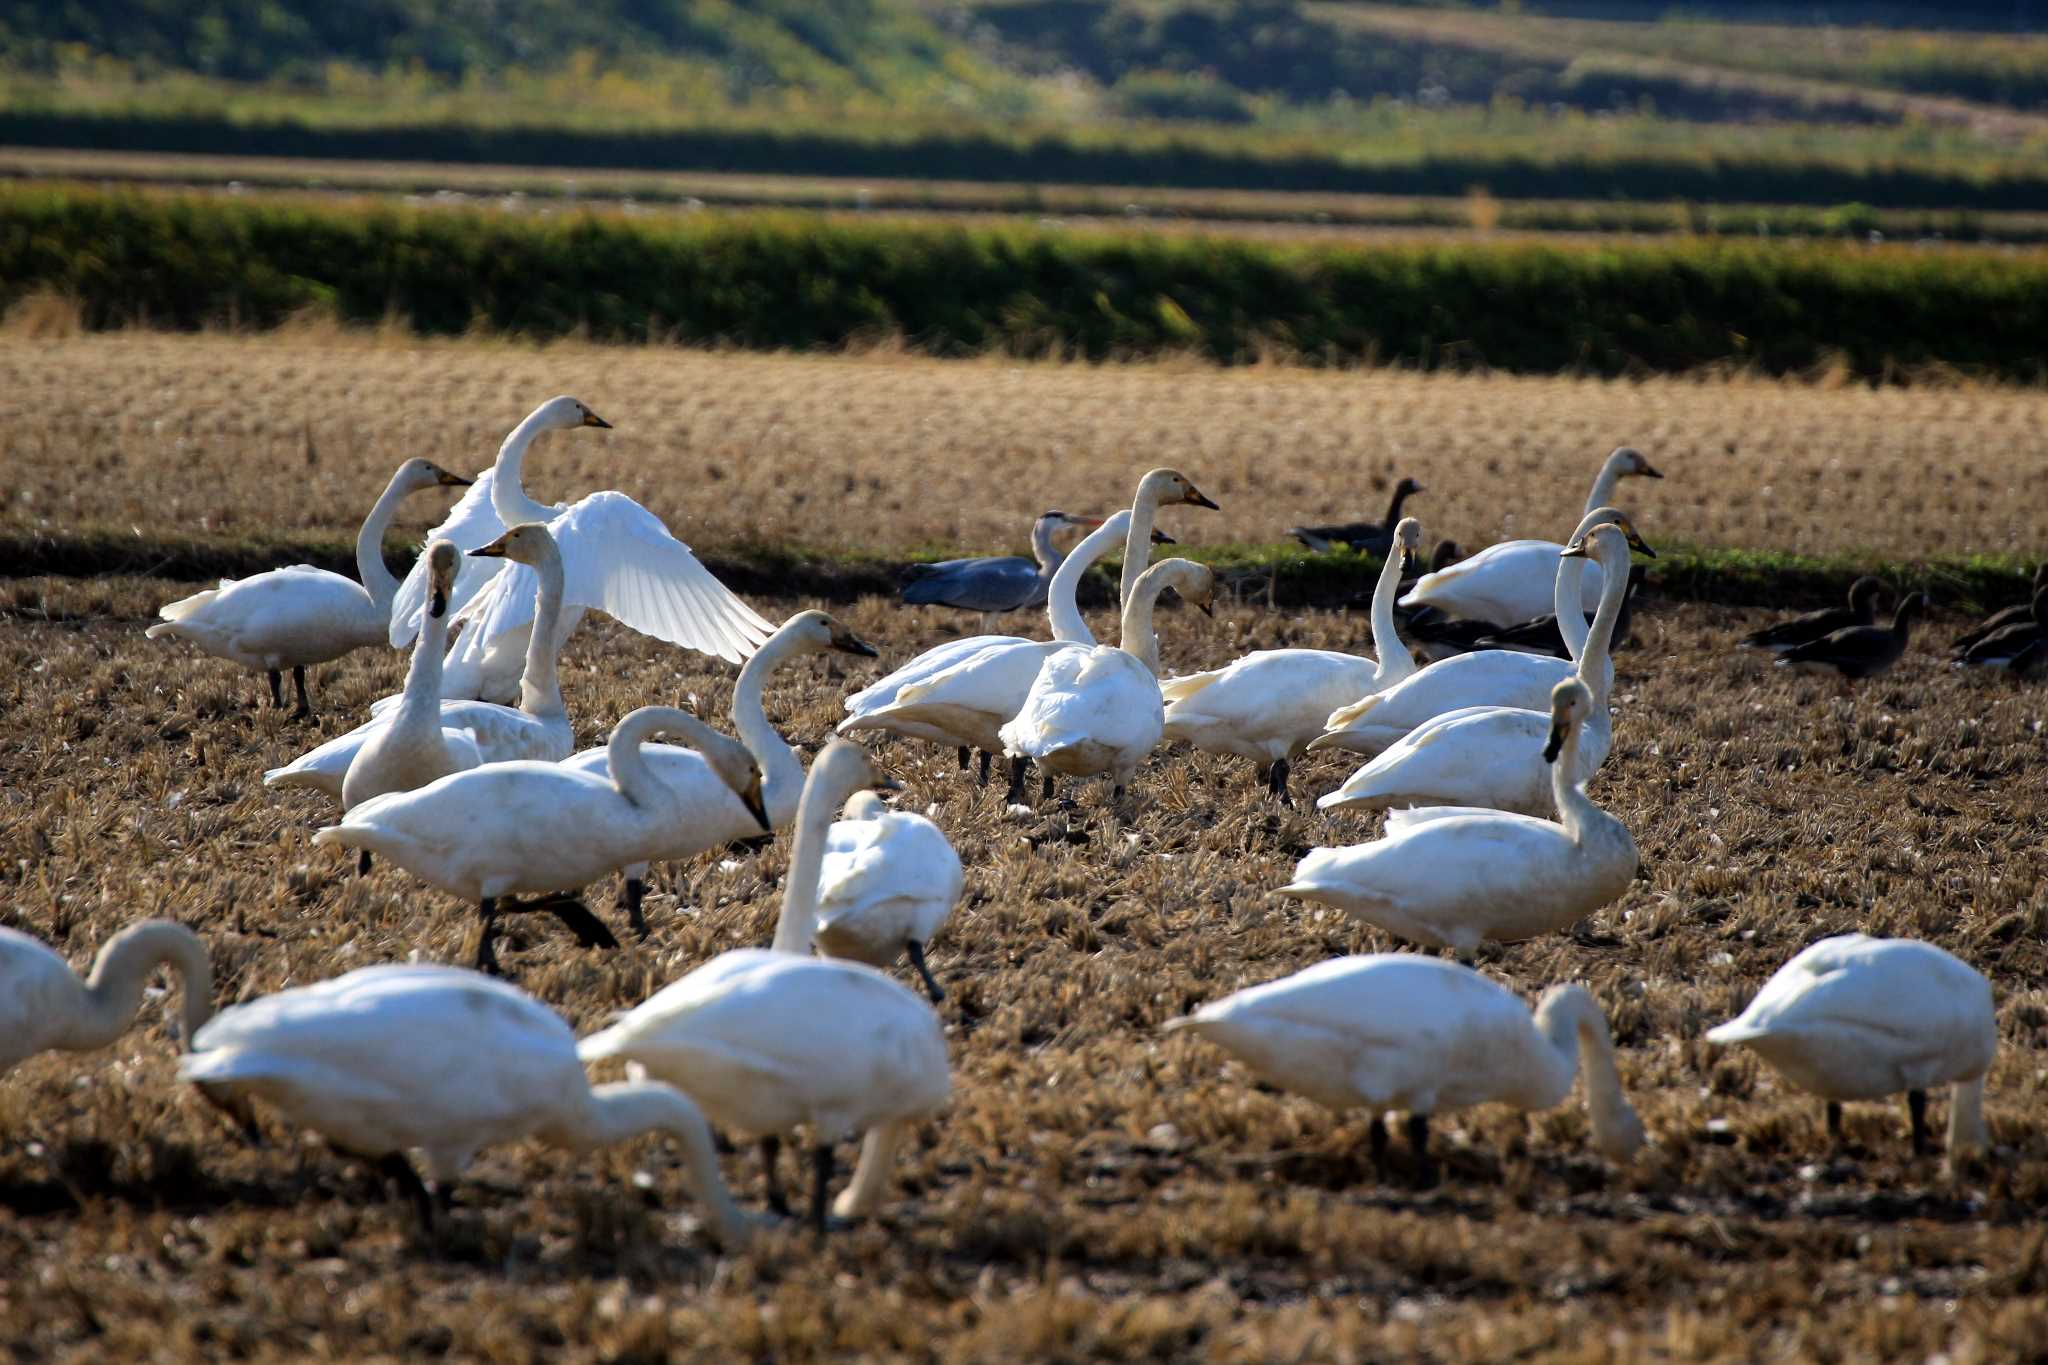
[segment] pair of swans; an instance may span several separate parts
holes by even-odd
[[[1561,823],[1520,814],[1460,806],[1389,812],[1386,837],[1356,846],[1311,849],[1281,894],[1331,905],[1400,938],[1470,956],[1482,941],[1520,941],[1563,929],[1626,892],[1638,868],[1637,848],[1624,823],[1593,804],[1576,778],[1578,745],[1594,699],[1585,684],[1574,677],[1556,685],[1552,698],[1548,739],[1542,752],[1551,769],[1552,795]]]
[[[1434,1184],[1434,1167],[1427,1150],[1428,1120],[1436,1113],[1497,1101],[1528,1111],[1551,1110],[1570,1096],[1583,1047],[1593,1143],[1610,1158],[1625,1159],[1644,1142],[1644,1127],[1622,1090],[1607,1020],[1583,985],[1558,985],[1546,992],[1533,1015],[1515,993],[1462,965],[1412,954],[1379,954],[1330,960],[1277,981],[1234,993],[1166,1026],[1187,1030],[1224,1048],[1262,1079],[1339,1111],[1363,1107],[1370,1112],[1373,1159],[1382,1163],[1388,1142],[1381,1114],[1404,1110],[1420,1183]]]
[[[1045,604],[1052,579],[1066,556],[1055,547],[1052,536],[1064,528],[1092,529],[1103,524],[1100,518],[1074,516],[1058,510],[1048,510],[1035,519],[1030,536],[1032,557],[1010,556],[955,559],[913,566],[900,598],[908,605],[939,605],[982,612],[990,621],[996,614]]]
[[[391,608],[401,586],[383,562],[382,543],[402,501],[414,493],[438,486],[467,486],[470,482],[424,459],[411,459],[397,469],[360,528],[355,549],[360,582],[308,565],[290,566],[238,580],[222,580],[217,587],[165,605],[160,610],[161,621],[145,630],[146,637],[189,640],[207,653],[268,674],[273,706],[282,708],[281,671],[291,669],[297,694],[297,717],[311,715],[304,670],[385,640]]]
[[[1393,610],[1400,576],[1421,547],[1420,522],[1408,517],[1400,522],[1373,592],[1370,621],[1376,660],[1341,652],[1300,648],[1256,651],[1220,669],[1168,679],[1159,685],[1165,703],[1164,732],[1168,740],[1185,740],[1198,750],[1247,758],[1258,765],[1259,777],[1273,795],[1287,801],[1291,765],[1322,732],[1331,713],[1351,702],[1394,685],[1416,671],[1413,658],[1396,633]]]
[[[771,1205],[782,1205],[776,1165],[781,1138],[801,1127],[811,1130],[814,1179],[811,1217],[822,1234],[829,1209],[844,1218],[869,1214],[879,1205],[898,1146],[911,1124],[939,1110],[951,1095],[949,1066],[940,1018],[922,998],[871,966],[811,955],[820,912],[819,888],[834,811],[854,792],[882,781],[861,746],[834,740],[815,760],[801,800],[781,910],[772,947],[729,951],[694,969],[579,1045],[584,1061],[619,1058],[690,1095],[717,1126],[761,1138]],[[833,1143],[866,1132],[851,1185],[828,1207]]]
[[[1542,540],[1518,540],[1499,543],[1448,567],[1424,576],[1399,604],[1405,608],[1433,607],[1450,615],[1487,621],[1499,627],[1510,627],[1544,614],[1551,606],[1556,557],[1563,545]],[[1615,487],[1622,477],[1662,478],[1638,450],[1622,446],[1611,453],[1600,469],[1583,509],[1588,514],[1613,503]],[[1602,585],[1597,573],[1587,574],[1582,589],[1581,613],[1594,610]]]
[[[1319,809],[1368,811],[1410,806],[1477,806],[1546,817],[1553,812],[1553,773],[1541,754],[1551,723],[1550,711],[1510,705],[1466,707],[1444,713],[1416,727],[1352,774],[1339,788],[1318,799]],[[1612,747],[1609,646],[1627,592],[1631,545],[1621,525],[1600,523],[1562,552],[1565,558],[1589,556],[1602,568],[1604,587],[1598,612],[1581,650],[1576,673],[1591,695],[1591,712],[1573,747],[1572,783],[1583,786],[1604,761]]]
[[[147,986],[159,966],[170,966],[178,977],[182,996],[182,1042],[187,1048],[213,1012],[211,967],[205,946],[196,934],[171,920],[147,920],[128,926],[106,942],[95,958],[89,977],[81,982],[64,958],[28,934],[0,926],[0,1077],[26,1059],[49,1050],[88,1051],[110,1045],[134,1024]]]

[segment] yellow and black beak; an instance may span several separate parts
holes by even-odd
[[[1623,532],[1631,549],[1649,558],[1657,558],[1656,553],[1636,532],[1632,525],[1626,522],[1615,523]]]
[[[1219,505],[1190,485],[1183,500],[1185,503],[1210,510],[1220,510]]]
[[[740,794],[743,804],[756,821],[763,833],[772,834],[773,830],[763,798],[760,772],[756,769],[746,790]]]
[[[446,590],[436,585],[430,594],[429,613],[437,620],[445,614],[448,599]]]
[[[506,536],[502,536],[486,545],[479,547],[468,552],[470,557],[505,557]]]
[[[1155,528],[1151,534],[1151,543],[1157,545],[1171,545],[1178,544],[1177,540],[1162,531]]]
[[[878,658],[879,654],[877,649],[849,631],[835,631],[832,636],[831,647],[835,650],[863,657]]]
[[[1202,599],[1193,604],[1207,617],[1213,618],[1214,614],[1213,603],[1213,599]]]
[[[1554,720],[1543,752],[1544,762],[1555,763],[1561,751],[1567,727],[1567,722]]]
[[[1587,538],[1580,538],[1567,545],[1560,553],[1560,558],[1590,558]]]
[[[1640,463],[1640,467],[1637,472],[1641,476],[1660,480],[1664,477],[1661,473],[1645,461]]]
[[[584,413],[581,425],[587,427],[592,427],[602,429],[612,429],[612,424],[590,411],[586,409]]]
[[[436,467],[437,481],[440,486],[455,487],[467,487],[473,485],[473,480],[459,476],[449,471]]]

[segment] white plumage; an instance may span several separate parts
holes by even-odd
[[[820,874],[817,946],[826,955],[885,968],[908,952],[935,1002],[944,995],[924,962],[924,946],[945,923],[965,887],[961,859],[937,824],[914,812],[892,811],[872,792],[862,791],[847,802],[845,817],[831,825]]]
[[[179,975],[182,994],[185,1045],[212,1014],[211,971],[204,943],[187,928],[165,919],[133,923],[108,940],[96,957],[89,979],[80,981],[64,958],[27,934],[0,926],[0,1076],[30,1057],[49,1050],[88,1051],[108,1045],[133,1026],[146,986],[158,965],[170,965]]]

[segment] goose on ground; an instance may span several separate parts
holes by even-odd
[[[891,810],[874,791],[860,791],[847,802],[843,818],[832,824],[820,875],[816,943],[822,954],[885,968],[907,954],[935,1004],[945,995],[926,963],[925,946],[945,922],[965,887],[961,861],[944,833],[930,819],[912,812]]]
[[[1561,823],[1509,812],[1477,812],[1404,824],[1377,841],[1354,846],[1311,849],[1281,894],[1335,906],[1397,937],[1470,955],[1482,941],[1520,941],[1563,929],[1627,892],[1639,864],[1635,844],[1624,823],[1594,805],[1574,778],[1580,733],[1593,707],[1592,692],[1573,677],[1555,686],[1545,758],[1552,766],[1553,797]]]
[[[995,614],[1044,605],[1052,578],[1065,557],[1052,540],[1057,531],[1069,528],[1093,529],[1101,524],[1101,518],[1075,516],[1053,509],[1038,516],[1031,531],[1032,557],[1015,556],[956,559],[912,566],[900,598],[908,605],[938,605],[983,612],[990,627]]]
[[[2018,673],[2026,672],[2043,652],[2044,641],[2048,641],[2048,587],[2035,593],[2028,619],[2007,624],[1981,634],[1961,654],[1957,662],[1962,665],[2005,669]]]
[[[1821,638],[1838,630],[1856,626],[1868,626],[1874,623],[1877,600],[1886,592],[1883,583],[1877,578],[1866,576],[1855,579],[1849,590],[1847,607],[1832,607],[1805,613],[1750,633],[1740,642],[1744,646],[1780,653]]]
[[[1383,1164],[1387,1143],[1382,1114],[1404,1110],[1420,1184],[1434,1184],[1435,1169],[1426,1147],[1431,1115],[1495,1101],[1528,1111],[1551,1110],[1569,1098],[1584,1048],[1587,1103],[1594,1144],[1610,1158],[1623,1159],[1643,1145],[1645,1130],[1622,1089],[1606,1017],[1583,985],[1551,986],[1533,1014],[1515,993],[1463,965],[1413,954],[1377,954],[1329,960],[1277,981],[1237,992],[1167,1024],[1167,1029],[1185,1029],[1224,1048],[1263,1080],[1339,1111],[1364,1107],[1371,1115],[1370,1137],[1375,1164]]]
[[[1890,625],[1851,626],[1780,653],[1776,665],[1800,672],[1830,674],[1840,678],[1845,690],[1850,682],[1869,678],[1885,672],[1902,657],[1907,646],[1911,622],[1926,606],[1925,595],[1915,592],[1900,600]]]
[[[1336,790],[1318,799],[1320,809],[1367,811],[1403,807],[1448,805],[1482,807],[1548,818],[1554,810],[1554,773],[1542,755],[1552,722],[1551,712],[1517,707],[1471,707],[1427,720],[1358,769]],[[1621,527],[1602,523],[1564,550],[1566,556],[1592,556],[1601,566],[1606,587],[1583,653],[1588,661],[1605,656],[1628,589],[1630,543]],[[1582,787],[1605,760],[1613,742],[1605,671],[1596,664],[1579,674],[1591,693],[1590,713],[1575,745],[1571,784]]]
[[[1400,522],[1392,549],[1383,562],[1372,604],[1371,629],[1376,659],[1334,651],[1299,648],[1255,651],[1220,669],[1168,679],[1159,685],[1165,703],[1164,734],[1167,740],[1185,740],[1198,750],[1247,758],[1257,764],[1259,778],[1273,795],[1290,802],[1287,786],[1292,763],[1322,731],[1330,712],[1350,702],[1388,687],[1416,671],[1414,661],[1394,629],[1393,602],[1402,565],[1420,547],[1421,527],[1414,518]]]
[[[1951,650],[1959,656],[1988,635],[2007,626],[2028,624],[2036,619],[2032,596],[2027,601],[2006,607],[1995,613],[1974,629],[1955,639]],[[2037,596],[2043,590],[2048,588],[2048,561],[2038,565],[2032,580],[2032,593]]]
[[[689,1094],[719,1127],[761,1138],[771,1206],[783,1205],[775,1164],[781,1138],[804,1126],[810,1130],[815,1179],[811,1215],[821,1234],[825,1227],[833,1144],[866,1132],[853,1182],[830,1208],[843,1218],[868,1215],[880,1204],[899,1145],[911,1124],[941,1109],[950,1096],[950,1073],[941,1020],[924,998],[865,964],[811,956],[819,910],[819,881],[834,811],[855,791],[882,782],[860,745],[835,740],[815,759],[800,805],[773,947],[726,951],[663,989],[578,1046],[585,1062],[619,1057]]]
[[[762,772],[761,800],[770,830],[783,829],[794,819],[805,778],[802,760],[767,718],[763,698],[770,675],[794,658],[834,651],[872,659],[877,651],[824,611],[808,610],[792,616],[746,663],[735,685],[730,710],[735,732]],[[649,861],[681,861],[726,844],[760,837],[760,822],[741,796],[698,750],[675,745],[643,744],[639,754],[678,802],[679,818],[668,828],[666,842],[647,859],[624,867],[624,901],[631,929],[644,937],[647,931],[641,907]],[[609,780],[609,745],[582,751],[566,760],[564,766]]]
[[[639,633],[736,663],[749,656],[775,629],[715,578],[657,517],[626,495],[610,490],[590,494],[570,505],[548,505],[527,496],[522,481],[523,461],[533,441],[542,431],[611,426],[578,400],[563,395],[538,407],[507,436],[490,471],[485,471],[432,537],[449,539],[466,550],[491,542],[512,526],[545,523],[559,546],[565,573],[564,601],[572,610],[559,618],[548,648],[558,654],[586,608],[598,608]],[[537,588],[530,569],[517,565],[467,566],[452,595],[457,617],[467,623],[444,672],[444,696],[505,701],[518,694]],[[424,570],[417,565],[392,602],[387,632],[394,647],[410,642],[426,600]]]
[[[1390,687],[1333,712],[1326,720],[1327,732],[1309,745],[1310,750],[1343,749],[1374,757],[1426,722],[1460,709],[1477,706],[1504,706],[1549,711],[1552,690],[1562,678],[1577,676],[1603,693],[1611,688],[1613,666],[1607,641],[1596,650],[1590,647],[1586,617],[1576,609],[1579,578],[1588,560],[1564,554],[1559,546],[1553,589],[1562,632],[1576,663],[1504,649],[1468,652],[1435,662]],[[1626,516],[1609,507],[1590,512],[1573,534],[1577,544],[1596,526],[1610,523],[1622,529],[1631,547],[1653,558],[1655,553],[1641,540]]]
[[[610,740],[606,778],[569,768],[559,762],[517,761],[493,763],[450,775],[417,790],[393,793],[367,802],[313,836],[315,844],[335,844],[374,853],[440,890],[477,903],[483,926],[475,961],[480,970],[498,971],[494,945],[500,915],[514,911],[547,911],[562,921],[588,946],[616,946],[616,938],[571,893],[629,864],[646,860],[666,846],[684,812],[678,796],[654,774],[639,749],[658,732],[673,735],[697,750],[754,815],[760,833],[770,828],[761,801],[761,771],[746,749],[682,710],[656,706],[636,709],[616,725]],[[499,904],[514,894],[544,897],[522,905]]]
[[[1982,974],[1939,947],[1912,939],[1884,939],[1853,933],[1820,940],[1780,966],[1738,1017],[1707,1032],[1706,1040],[1720,1046],[1746,1046],[1789,1083],[1824,1098],[1830,1138],[1840,1139],[1841,1104],[1906,1093],[1915,1154],[1927,1152],[1926,1091],[1936,1085],[1953,1084],[1947,1144],[1950,1157],[1985,1150],[1989,1141],[1982,1113],[1983,1084],[1998,1044],[1991,985]]]
[[[1559,543],[1537,540],[1518,540],[1496,544],[1444,570],[1425,576],[1399,604],[1406,607],[1433,606],[1452,615],[1488,621],[1499,627],[1509,627],[1543,614],[1552,607],[1556,555],[1563,547]],[[1628,446],[1616,449],[1603,464],[1584,507],[1586,514],[1612,504],[1616,484],[1623,476],[1662,477],[1639,452]],[[1597,573],[1587,573],[1582,586],[1582,611],[1593,611],[1601,586]]]
[[[468,970],[438,965],[400,964],[364,968],[331,980],[278,992],[227,1009],[198,1033],[179,1074],[253,1127],[254,1099],[274,1108],[294,1124],[321,1133],[334,1148],[372,1163],[412,1197],[423,1226],[432,1228],[436,1205],[407,1154],[419,1149],[444,1198],[482,1146],[532,1137],[575,1152],[591,1151],[648,1132],[663,1132],[681,1142],[692,1193],[705,1207],[718,1242],[735,1249],[750,1239],[750,1219],[733,1203],[719,1172],[709,1130],[698,1107],[668,1085],[642,1080],[593,1087],[584,1072],[570,1028],[557,1014],[515,987]]]
[[[562,614],[563,575],[559,551],[547,526],[530,523],[512,528],[490,544],[469,551],[468,559],[504,558],[533,568],[540,630],[529,637],[516,707],[475,700],[442,699],[439,712],[442,729],[471,733],[483,763],[522,759],[556,762],[573,753],[575,737],[560,690],[555,626]],[[266,788],[315,790],[341,799],[350,767],[372,736],[390,724],[403,697],[391,697],[372,706],[372,719],[300,756],[291,763],[265,773]]]
[[[1494,648],[1513,649],[1533,654],[1565,659],[1572,658],[1572,647],[1558,623],[1558,616],[1553,612],[1516,626],[1482,635],[1474,643],[1474,649]],[[1645,578],[1631,575],[1614,626],[1611,648],[1619,648],[1631,639],[1633,608]]]
[[[1354,552],[1378,558],[1385,557],[1395,543],[1397,530],[1403,518],[1403,505],[1408,498],[1425,490],[1411,478],[1402,478],[1395,487],[1383,521],[1314,526],[1299,526],[1288,528],[1291,536],[1315,553],[1328,553],[1335,545],[1345,545]]]
[[[361,526],[355,546],[360,582],[310,565],[290,566],[238,580],[222,580],[217,587],[162,606],[161,621],[144,631],[149,638],[188,639],[205,652],[267,674],[274,706],[282,708],[281,670],[291,668],[297,695],[297,717],[311,715],[304,669],[385,641],[389,610],[400,585],[383,562],[383,539],[402,501],[412,493],[437,486],[465,486],[469,482],[424,459],[410,459],[398,468]]]
[[[170,966],[179,977],[183,1009],[182,1043],[186,1047],[213,1012],[211,970],[206,948],[196,933],[168,920],[147,920],[128,926],[106,942],[97,955],[89,977],[81,982],[63,957],[27,934],[0,926],[0,1077],[27,1058],[52,1050],[83,1052],[110,1045],[133,1025],[148,985],[158,966]]]

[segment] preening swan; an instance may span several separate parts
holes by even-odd
[[[1512,626],[1550,611],[1557,553],[1563,548],[1559,543],[1537,540],[1501,542],[1445,569],[1425,576],[1399,604],[1404,607],[1431,606],[1456,616],[1484,620],[1501,627]],[[1623,476],[1662,477],[1638,451],[1622,446],[1606,458],[1585,504],[1586,514],[1613,503],[1615,486]],[[1581,609],[1593,611],[1601,586],[1598,573],[1588,573],[1583,580]]]
[[[1563,929],[1626,892],[1638,866],[1635,843],[1623,823],[1594,805],[1574,779],[1579,734],[1594,702],[1590,690],[1574,677],[1555,686],[1545,758],[1552,766],[1553,795],[1562,823],[1512,813],[1475,811],[1448,818],[1403,823],[1380,840],[1355,846],[1312,849],[1281,893],[1333,905],[1398,937],[1470,955],[1483,940],[1518,941]]]
[[[1869,678],[1886,671],[1902,657],[1907,646],[1911,622],[1928,605],[1925,596],[1916,592],[1899,601],[1890,627],[1879,625],[1851,626],[1781,652],[1776,665],[1800,672],[1831,674],[1841,679],[1845,691],[1851,681]]]
[[[400,504],[409,494],[436,486],[466,486],[469,482],[424,459],[411,459],[400,466],[362,524],[355,545],[360,582],[308,565],[291,566],[238,580],[222,580],[218,587],[165,605],[159,613],[163,620],[144,631],[149,638],[185,638],[209,654],[267,673],[274,707],[282,707],[281,670],[293,670],[298,716],[311,715],[304,669],[384,641],[388,614],[399,585],[382,560],[382,542]]]
[[[1324,649],[1258,650],[1220,669],[1165,680],[1159,687],[1165,704],[1164,733],[1167,740],[1185,740],[1201,751],[1246,757],[1259,765],[1259,776],[1272,794],[1286,801],[1290,764],[1320,735],[1331,712],[1363,696],[1374,694],[1415,672],[1414,660],[1394,630],[1393,603],[1401,572],[1420,547],[1421,525],[1411,517],[1400,522],[1380,573],[1372,601],[1371,631],[1378,660]]]
[[[476,958],[478,967],[496,972],[494,943],[499,915],[516,910],[543,910],[564,921],[586,945],[617,946],[614,937],[579,902],[561,897],[630,864],[647,860],[667,845],[682,814],[681,800],[650,769],[639,748],[657,732],[676,736],[698,751],[767,831],[759,768],[744,748],[685,712],[667,707],[642,707],[618,722],[609,741],[608,779],[548,761],[497,762],[450,775],[422,788],[375,798],[315,834],[313,842],[369,850],[444,892],[477,902],[483,926]],[[500,899],[516,894],[550,897],[526,905],[500,906]]]
[[[373,1163],[412,1196],[423,1226],[433,1224],[434,1204],[406,1153],[419,1148],[444,1196],[482,1146],[529,1137],[580,1153],[649,1132],[664,1132],[681,1142],[693,1195],[705,1205],[716,1237],[727,1248],[745,1245],[751,1226],[722,1183],[705,1118],[683,1094],[652,1080],[592,1087],[578,1058],[573,1033],[560,1016],[511,985],[459,968],[416,964],[375,966],[233,1006],[200,1031],[179,1073],[233,1113],[249,1116],[251,1100],[262,1100],[294,1124],[318,1131],[337,1149]]]
[[[981,612],[988,616],[1045,604],[1052,577],[1066,556],[1054,546],[1053,535],[1065,528],[1092,529],[1102,523],[1100,518],[1078,517],[1053,509],[1040,515],[1032,525],[1030,557],[1013,556],[957,559],[912,566],[900,598],[909,605],[940,605]]]
[[[1824,939],[1805,948],[1777,970],[1737,1018],[1708,1031],[1706,1039],[1719,1046],[1747,1046],[1785,1080],[1826,1100],[1829,1136],[1840,1138],[1841,1103],[1907,1093],[1914,1153],[1927,1152],[1926,1090],[1952,1082],[1947,1148],[1951,1156],[1985,1150],[1989,1141],[1982,1113],[1983,1084],[1997,1045],[1992,989],[1986,977],[1939,947],[1912,939],[1882,939],[1854,933]]]
[[[525,522],[544,522],[560,546],[566,578],[564,599],[570,608],[600,608],[633,630],[732,662],[746,659],[775,629],[715,579],[659,519],[631,499],[615,491],[595,492],[568,506],[542,504],[526,494],[522,481],[523,462],[533,440],[543,431],[610,425],[573,397],[562,396],[537,407],[504,441],[492,469],[479,475],[472,490],[432,534],[470,550]],[[444,695],[502,700],[513,695],[534,614],[535,581],[527,569],[472,566],[458,580],[453,599],[457,616],[467,623],[444,676]],[[414,634],[426,596],[423,570],[416,565],[392,604],[388,631],[392,645],[403,646]],[[548,647],[557,654],[580,618],[580,609],[560,619]]]
[[[950,1096],[950,1074],[940,1018],[922,998],[871,966],[810,956],[819,909],[818,886],[833,812],[852,792],[880,781],[860,746],[835,740],[815,760],[800,806],[780,917],[772,948],[727,951],[668,986],[578,1046],[585,1061],[621,1057],[692,1096],[716,1125],[763,1138],[771,1205],[781,1203],[774,1163],[781,1136],[806,1125],[815,1144],[812,1218],[824,1230],[833,1143],[867,1130],[853,1182],[832,1208],[843,1218],[871,1213],[881,1200],[898,1143],[911,1123],[939,1110]]]
[[[27,1058],[49,1050],[88,1051],[111,1044],[134,1024],[146,987],[158,966],[169,965],[179,977],[183,1009],[182,1044],[188,1047],[213,1010],[210,964],[204,944],[192,931],[168,920],[147,920],[129,926],[107,941],[96,956],[89,978],[81,982],[64,958],[37,940],[16,930],[0,927],[0,1077]]]
[[[1388,556],[1395,541],[1404,503],[1409,497],[1426,491],[1411,478],[1402,478],[1395,487],[1386,515],[1382,521],[1314,526],[1289,527],[1289,534],[1313,552],[1326,554],[1337,544],[1345,545],[1354,552],[1380,557]]]
[[[560,689],[556,640],[561,632],[551,628],[561,619],[563,580],[559,551],[545,525],[530,523],[513,528],[489,544],[470,551],[465,561],[503,557],[535,569],[538,619],[542,627],[527,640],[525,667],[519,679],[517,707],[472,700],[442,700],[439,713],[442,730],[468,731],[473,737],[481,760],[488,763],[519,759],[558,761],[572,754],[575,739]],[[373,735],[391,723],[402,696],[373,705],[371,720],[264,775],[266,788],[318,790],[342,799],[348,769]]]
[[[1551,724],[1550,712],[1516,707],[1463,708],[1425,722],[1362,766],[1340,788],[1318,799],[1320,809],[1375,810],[1397,807],[1447,805],[1481,807],[1548,817],[1554,809],[1552,768],[1542,755]],[[1573,784],[1583,786],[1604,761],[1612,744],[1612,724],[1602,666],[1628,587],[1630,545],[1621,527],[1602,523],[1564,550],[1565,556],[1591,556],[1602,566],[1605,585],[1599,610],[1584,649],[1581,678],[1589,681],[1591,711],[1574,747],[1576,766],[1570,776]]]
[[[1740,642],[1745,646],[1779,652],[1819,639],[1837,630],[1853,626],[1873,624],[1876,602],[1885,591],[1883,583],[1874,577],[1864,576],[1854,581],[1848,591],[1848,607],[1834,607],[1805,613],[1750,633]]]
[[[885,968],[907,953],[934,1003],[945,997],[925,960],[925,945],[944,923],[962,894],[965,876],[957,853],[939,827],[920,814],[890,810],[874,792],[862,790],[847,802],[843,819],[832,824],[820,873],[817,945],[823,954]]]
[[[1594,1144],[1617,1161],[1632,1154],[1644,1142],[1644,1128],[1620,1086],[1607,1019],[1583,985],[1552,986],[1533,1014],[1513,992],[1462,965],[1407,953],[1337,958],[1268,984],[1237,992],[1167,1024],[1167,1029],[1187,1029],[1223,1047],[1262,1079],[1338,1110],[1365,1108],[1372,1114],[1371,1138],[1375,1163],[1383,1161],[1387,1139],[1381,1114],[1403,1110],[1422,1184],[1434,1183],[1434,1168],[1427,1151],[1428,1119],[1436,1113],[1494,1101],[1531,1111],[1552,1109],[1569,1098],[1584,1046],[1587,1102]]]
[[[762,772],[761,800],[770,829],[783,829],[794,818],[805,781],[803,762],[767,719],[763,699],[768,678],[784,664],[800,656],[836,651],[861,657],[874,658],[877,651],[825,612],[813,610],[794,614],[745,664],[735,685],[730,712],[736,732]],[[760,837],[761,823],[742,798],[697,750],[673,745],[644,744],[639,753],[658,780],[672,792],[679,817],[668,829],[667,842],[647,859],[624,867],[624,898],[631,927],[644,936],[646,929],[641,907],[648,861],[679,861],[738,840]],[[566,760],[564,766],[609,780],[608,746],[583,751]]]

